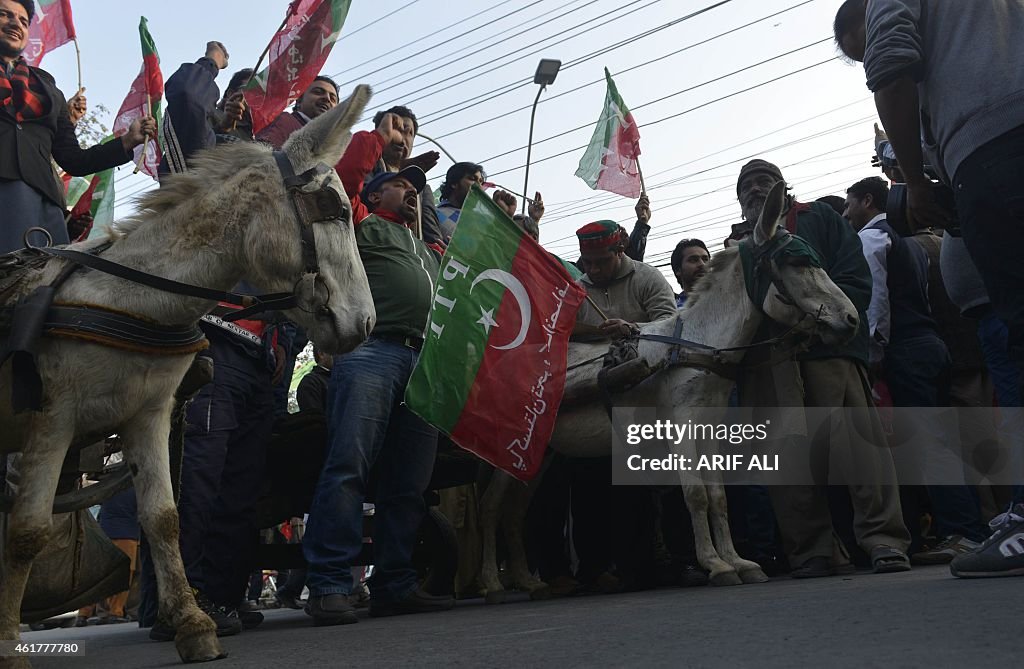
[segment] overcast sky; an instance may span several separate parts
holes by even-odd
[[[421,131],[437,140],[459,160],[482,162],[493,181],[522,192],[530,107],[537,90],[531,80],[539,58],[561,59],[564,67],[538,106],[529,189],[542,191],[548,209],[541,228],[541,243],[558,254],[574,255],[576,228],[592,220],[611,217],[629,227],[634,219],[632,200],[589,189],[574,173],[601,110],[605,92],[602,67],[608,67],[640,127],[643,169],[654,212],[646,261],[663,265],[679,238],[701,237],[715,250],[740,216],[734,189],[739,166],[754,154],[777,163],[801,200],[842,193],[856,180],[877,173],[870,165],[875,112],[860,68],[839,61],[829,35],[838,0],[732,0],[691,18],[684,17],[719,3],[715,0],[503,0],[478,5],[437,0],[354,0],[341,38],[323,69],[341,84],[343,98],[356,82],[370,83],[376,92],[370,110],[406,103],[420,118]],[[138,18],[146,15],[167,79],[181,64],[202,57],[208,39],[223,41],[231,55],[230,67],[217,79],[222,89],[233,71],[252,66],[286,13],[287,0],[72,0],[88,100],[111,109],[108,126],[141,65]],[[46,55],[42,64],[70,97],[76,86],[75,49],[69,44]],[[148,187],[146,179],[123,168],[117,175],[118,217],[132,211],[131,194]],[[444,156],[431,175],[433,187],[451,163]],[[413,153],[434,148],[421,139]],[[371,129],[367,120],[356,129]]]

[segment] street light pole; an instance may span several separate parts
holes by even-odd
[[[530,165],[532,150],[532,142],[536,110],[541,95],[549,84],[554,82],[561,65],[561,61],[549,59],[543,59],[539,62],[534,79],[534,83],[540,86],[532,107],[525,170],[523,193],[524,194],[521,211],[524,216],[526,215],[527,202]]]

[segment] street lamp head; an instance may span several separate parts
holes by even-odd
[[[552,59],[542,59],[539,63],[534,78],[534,83],[542,86],[546,86],[554,83],[556,77],[561,65],[561,61]]]

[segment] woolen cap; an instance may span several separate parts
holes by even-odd
[[[742,167],[737,182],[737,195],[739,195],[740,186],[744,179],[748,176],[755,173],[764,173],[775,177],[777,181],[783,181],[783,176],[780,169],[775,165],[767,161],[760,159],[754,159]]]

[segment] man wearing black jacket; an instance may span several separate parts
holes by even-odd
[[[35,10],[33,0],[0,0],[0,198],[4,203],[3,214],[0,218],[0,255],[24,247],[26,232],[33,227],[45,228],[55,244],[68,244],[69,238],[64,219],[64,193],[51,165],[50,156],[70,175],[85,176],[131,161],[134,147],[156,133],[156,121],[149,116],[136,120],[120,138],[88,149],[80,148],[69,114],[65,98],[49,73],[28,65],[21,55],[28,43],[29,25]],[[28,241],[36,245],[47,243],[44,234],[29,235]]]

